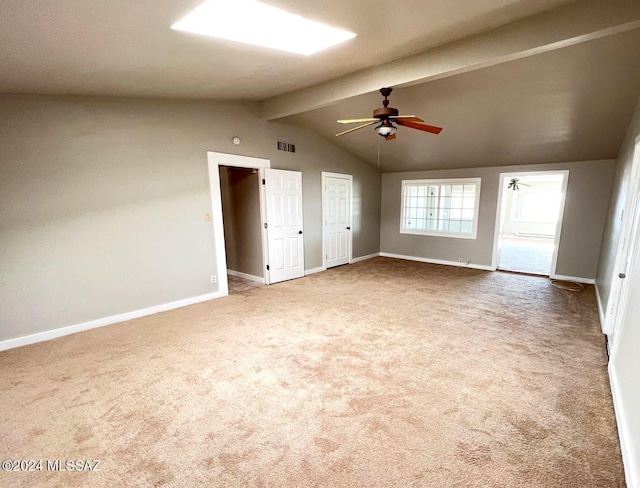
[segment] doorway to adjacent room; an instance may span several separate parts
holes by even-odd
[[[553,276],[555,272],[568,176],[568,171],[549,171],[545,172],[508,173],[501,174],[496,225],[496,237],[494,247],[494,266],[500,270],[548,276]]]
[[[243,274],[251,276],[267,284],[271,284],[286,280],[304,276],[304,248],[302,200],[302,172],[280,170],[270,168],[270,160],[237,155],[213,152],[207,152],[212,208],[212,213],[210,219],[212,222],[217,274],[211,276],[212,283],[218,282],[220,296],[229,294],[229,281],[227,256],[228,252],[223,215],[223,191],[225,177],[234,177],[227,171],[236,172],[239,179],[246,180],[248,187],[252,187],[256,177],[260,183],[258,193],[260,211],[260,240],[255,233],[255,226],[248,226],[252,235],[251,239],[259,242],[262,254],[262,273],[255,271],[255,275],[237,271],[229,274],[246,278]],[[260,262],[257,244],[252,255],[254,264]],[[246,217],[241,211],[238,223]],[[242,200],[242,193],[237,200]],[[227,221],[230,214],[227,210]]]

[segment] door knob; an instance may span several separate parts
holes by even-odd
[[[621,279],[622,279],[626,278],[626,274],[624,273],[619,273],[618,277]]]
[[[301,235],[303,232],[302,230],[301,230],[297,233]]]
[[[348,226],[347,225],[346,230],[351,230],[350,226]]]

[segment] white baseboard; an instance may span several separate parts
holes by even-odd
[[[403,255],[393,254],[384,252],[380,252],[380,256],[385,257],[415,261],[436,264],[470,268],[491,271],[495,271],[494,267],[487,265],[482,265],[470,263],[465,263],[450,261]]]
[[[593,278],[585,278],[554,274],[550,276],[550,279],[557,280],[567,281],[571,281],[584,284],[595,284],[595,279]]]
[[[351,264],[370,259],[376,257],[380,256],[380,253],[375,253],[371,254],[354,258],[352,258],[351,263]]]
[[[305,276],[323,271],[327,270],[326,269],[325,267],[316,267],[318,268],[309,269],[304,271]]]
[[[470,268],[491,271],[496,271],[495,267],[488,265],[483,265],[471,263],[467,263],[419,257],[395,254],[392,253],[380,252],[379,255],[385,257],[415,261],[428,263]],[[572,281],[585,284],[595,284],[595,279],[591,278],[585,278],[560,275],[551,275],[551,279],[567,281]]]
[[[351,263],[349,264],[351,264],[368,259],[375,258],[373,257],[377,257],[381,254],[377,253],[376,253],[356,258],[352,258]],[[323,266],[319,267],[306,270],[305,271],[305,276],[308,275],[324,271],[328,270],[327,269],[327,268]]]
[[[264,278],[263,278],[253,275],[248,274],[233,270],[227,269],[227,274],[230,275],[246,279],[252,281],[264,284],[265,282]]]
[[[613,364],[610,361],[608,369],[618,431],[626,480],[626,486],[629,488],[640,488],[640,479],[638,475],[638,466],[634,466],[633,452],[630,445],[628,444],[630,436],[628,429],[626,418],[626,413],[623,407],[620,396],[620,390],[617,384],[617,378]]]
[[[202,295],[134,311],[103,318],[87,322],[46,331],[8,340],[0,341],[0,351],[11,349],[44,341],[53,339],[72,334],[125,321],[150,315],[161,312],[179,308],[228,295],[221,292],[215,292],[208,294]]]

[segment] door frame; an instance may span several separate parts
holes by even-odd
[[[224,235],[221,189],[220,183],[219,166],[227,166],[254,169],[258,170],[259,180],[259,193],[261,221],[266,222],[265,196],[264,187],[261,183],[264,178],[264,169],[271,167],[270,159],[266,159],[223,153],[207,151],[207,155],[211,202],[212,202],[212,223],[214,243],[216,258],[217,277],[221,296],[229,295],[227,273],[226,246]],[[270,277],[265,265],[268,261],[268,250],[264,226],[261,230],[262,242],[263,268],[265,284],[270,284]]]
[[[321,174],[322,193],[321,202],[322,210],[321,214],[322,230],[322,269],[326,270],[326,225],[325,220],[326,216],[325,211],[325,204],[327,199],[326,194],[326,178],[329,177],[344,179],[348,180],[349,184],[349,202],[350,210],[348,218],[349,223],[348,225],[351,229],[349,235],[348,264],[352,264],[353,236],[353,175],[328,172],[323,171]]]
[[[506,194],[505,192],[506,180],[516,177],[538,176],[544,174],[562,175],[563,179],[561,188],[562,196],[559,214],[555,232],[554,247],[549,275],[552,279],[557,277],[556,270],[558,253],[566,201],[566,196],[570,170],[541,170],[539,171],[530,171],[518,172],[500,173],[499,178],[499,189],[498,194],[492,260],[492,269],[497,270],[499,265],[500,237],[502,229],[502,214],[504,205],[506,201]]]
[[[634,260],[635,240],[639,238],[637,228],[640,217],[640,136],[636,138],[629,180],[628,180],[624,206],[622,211],[620,233],[617,245],[615,259],[611,277],[611,282],[604,319],[602,326],[602,332],[611,338],[615,337],[615,331],[623,314],[627,296],[628,278],[622,279],[618,278],[618,274],[622,272],[628,273],[629,269],[623,269],[629,261],[630,264]],[[627,260],[623,256],[623,244],[627,239]],[[613,341],[611,355],[615,346],[615,338]]]

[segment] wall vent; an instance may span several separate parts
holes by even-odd
[[[288,152],[295,153],[295,144],[289,143],[282,141],[277,141],[277,149],[283,151]]]

